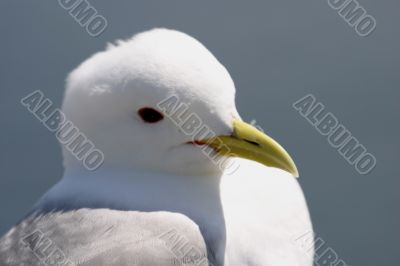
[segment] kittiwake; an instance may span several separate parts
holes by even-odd
[[[104,163],[94,171],[88,171],[67,147],[63,145],[64,177],[38,201],[30,213],[0,239],[0,265],[233,265],[312,266],[312,250],[305,250],[295,241],[298,237],[313,231],[306,202],[297,180],[298,171],[291,157],[276,141],[241,119],[235,107],[235,86],[227,70],[199,41],[181,32],[165,29],[154,29],[136,35],[129,39],[109,44],[106,50],[93,55],[71,72],[67,79],[62,112],[104,155]],[[267,106],[274,96],[270,95],[266,101],[265,112],[275,112]]]

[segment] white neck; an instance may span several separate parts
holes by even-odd
[[[67,171],[61,181],[57,184],[42,198],[37,207],[46,210],[52,210],[60,207],[64,209],[93,208],[106,208],[122,210],[145,211],[164,211],[181,213],[193,220],[200,228],[207,244],[213,243],[218,246],[209,246],[216,253],[224,249],[225,243],[225,224],[220,196],[220,176],[179,176],[141,173],[137,172],[109,171],[102,169],[92,172],[71,173]]]

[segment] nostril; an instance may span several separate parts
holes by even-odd
[[[248,140],[245,139],[245,141],[253,145],[260,147],[260,144],[256,142]]]

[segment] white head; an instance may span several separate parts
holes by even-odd
[[[123,167],[157,171],[200,174],[218,170],[199,148],[187,143],[193,137],[187,135],[165,114],[163,120],[147,124],[138,113],[141,108],[151,108],[161,112],[157,104],[174,95],[178,96],[180,103],[190,106],[188,112],[197,114],[216,134],[229,134],[232,130],[232,118],[237,116],[234,100],[235,89],[232,79],[226,70],[218,61],[203,45],[193,38],[181,32],[164,29],[155,29],[137,35],[126,41],[121,41],[116,45],[109,45],[107,50],[93,55],[70,74],[67,81],[67,87],[63,105],[63,110],[66,115],[105,155],[104,167]],[[64,152],[66,168],[80,164],[67,151]]]
[[[186,34],[172,30],[162,29],[155,29],[137,35],[126,41],[119,41],[117,45],[110,45],[105,51],[97,53],[83,63],[69,75],[63,106],[63,113],[105,154],[105,161],[101,167],[123,170],[134,169],[144,171],[191,175],[201,175],[221,173],[220,165],[209,159],[199,147],[190,142],[196,139],[194,134],[188,135],[168,117],[171,115],[160,107],[160,102],[177,97],[178,103],[190,107],[182,116],[193,114],[198,116],[202,123],[218,136],[230,136],[235,133],[234,122],[240,120],[235,104],[235,86],[228,72],[208,50],[199,42]],[[64,164],[67,169],[79,167],[80,163],[64,148]],[[257,138],[246,139],[248,145],[252,145],[260,140],[257,132]],[[149,108],[162,114],[163,119],[152,112]],[[153,122],[148,124],[149,118]]]

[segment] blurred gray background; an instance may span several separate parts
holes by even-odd
[[[397,204],[400,203],[399,155],[400,73],[399,0],[358,0],[368,12],[377,19],[377,28],[369,37],[359,37],[329,5],[326,0],[314,1],[279,0],[237,1],[134,1],[130,0],[112,1],[89,1],[109,22],[108,28],[98,37],[91,37],[56,1],[0,0],[0,115],[1,119],[0,144],[0,231],[1,235],[23,216],[43,193],[60,179],[63,173],[60,149],[55,137],[19,103],[20,99],[38,88],[57,104],[61,104],[64,88],[64,80],[68,72],[93,53],[103,49],[107,43],[118,38],[126,38],[138,32],[155,27],[165,27],[177,29],[192,35],[206,45],[229,70],[236,84],[238,109],[246,121],[256,119],[257,123],[291,152],[301,172],[300,182],[307,198],[316,234],[349,265],[399,265],[400,257],[400,210]],[[377,166],[369,175],[361,175],[339,155],[315,129],[292,108],[292,103],[308,93],[313,93],[353,134],[377,159]]]

